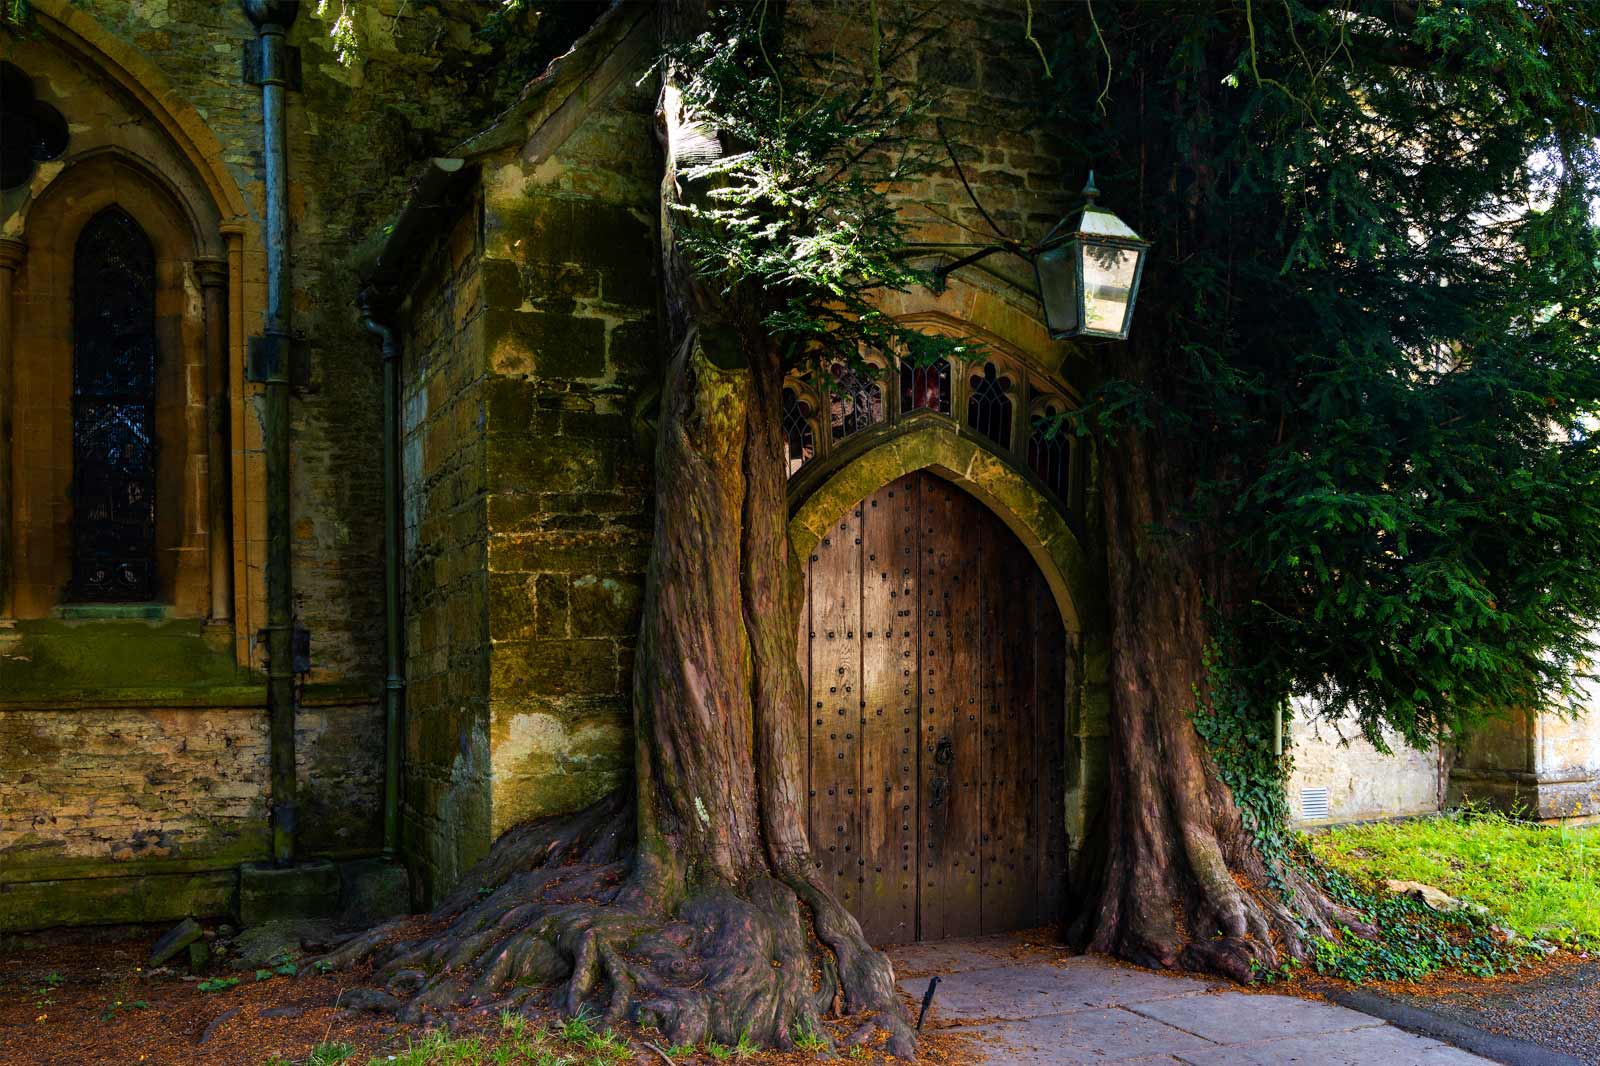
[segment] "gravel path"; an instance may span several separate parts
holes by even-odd
[[[1388,998],[1486,1031],[1525,1040],[1593,1064],[1600,1064],[1600,960],[1590,960],[1522,982],[1498,981],[1456,991],[1435,992],[1426,996],[1392,994]]]

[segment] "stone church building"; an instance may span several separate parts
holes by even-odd
[[[0,29],[0,933],[247,912],[272,892],[331,907],[356,879],[398,870],[412,907],[437,899],[519,820],[579,808],[623,781],[629,767],[632,654],[652,521],[651,403],[658,378],[658,161],[649,6],[584,1],[534,8],[426,0],[308,3],[205,0],[32,0],[28,21]],[[1048,336],[1029,265],[1000,255],[951,275],[945,291],[892,294],[884,308],[907,323],[983,342],[981,362],[794,381],[785,396],[792,543],[807,562],[808,601],[797,648],[810,689],[812,835],[819,862],[877,941],[924,939],[1044,921],[1103,789],[1106,645],[1094,456],[1077,441],[1036,433],[1035,419],[1079,404],[1086,388],[1080,352]],[[1561,819],[1597,814],[1600,729],[1536,719],[1504,723],[1458,752],[1380,752],[1296,719],[1290,803],[1306,823],[1424,813],[1468,797]],[[951,0],[948,30],[903,62],[945,91],[940,106],[977,195],[1002,224],[1042,234],[1072,206],[1083,175],[1060,172],[1058,136],[1031,112],[1039,71],[1015,0]],[[901,197],[929,266],[985,239],[955,170],[941,167]],[[850,4],[789,5],[793,31],[863,47],[865,28]],[[984,831],[988,798],[1002,794],[1025,818]],[[311,876],[274,882],[271,859],[294,858]],[[264,97],[282,101],[281,137],[264,129]],[[961,668],[934,676],[927,664],[941,654]]]

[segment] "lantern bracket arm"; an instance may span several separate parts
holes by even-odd
[[[982,260],[993,254],[1000,252],[1010,252],[1025,258],[1032,258],[1028,250],[1013,244],[997,244],[984,247],[950,262],[937,265],[928,270],[931,280],[929,287],[934,293],[943,293],[948,276],[955,271]]]

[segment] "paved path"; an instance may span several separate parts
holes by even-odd
[[[919,1003],[933,973],[942,977],[925,1025],[969,1032],[988,1066],[1069,1066],[1106,1063],[1137,1066],[1493,1066],[1489,1061],[1435,1040],[1406,1033],[1370,1015],[1328,1004],[1285,996],[1245,993],[1201,980],[1165,975],[1094,957],[1071,957],[1059,949],[1008,936],[915,945],[891,949],[901,990]]]

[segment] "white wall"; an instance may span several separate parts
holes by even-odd
[[[1319,825],[1430,813],[1440,808],[1440,764],[1437,746],[1420,752],[1407,746],[1398,736],[1388,738],[1392,754],[1384,755],[1362,737],[1359,730],[1349,721],[1331,723],[1314,719],[1298,705],[1287,734],[1294,763],[1287,794],[1291,818],[1299,825]],[[1324,819],[1301,819],[1302,789],[1324,787],[1328,790],[1328,817]],[[1341,735],[1349,741],[1341,744]]]

